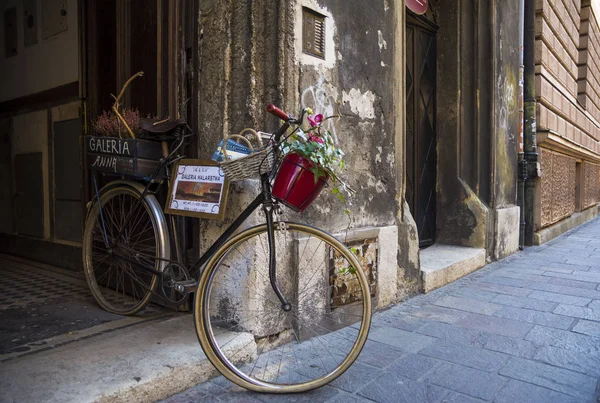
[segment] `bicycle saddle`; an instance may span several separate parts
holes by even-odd
[[[164,120],[145,118],[140,118],[140,127],[144,130],[151,133],[158,134],[165,134],[169,133],[175,129],[180,126],[186,126],[186,121],[182,119],[173,120],[169,119],[168,120]]]

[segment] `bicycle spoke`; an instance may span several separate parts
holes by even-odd
[[[91,212],[87,222],[84,238],[85,254],[90,257],[83,260],[86,266],[85,275],[89,280],[93,295],[101,306],[111,312],[121,314],[132,314],[143,308],[149,300],[157,276],[151,271],[157,269],[160,261],[159,244],[154,224],[156,220],[145,201],[141,202],[140,195],[134,190],[127,187],[117,187],[108,190],[101,196],[101,200]],[[87,225],[93,225],[89,230]],[[107,239],[110,247],[106,245]]]
[[[318,327],[326,331],[326,333],[330,333],[330,329],[325,328],[325,327],[318,324],[314,324]],[[339,335],[336,335],[336,337],[352,342],[354,341],[352,340],[347,338]],[[299,320],[299,315],[297,314],[291,314]],[[313,330],[314,333],[319,334],[317,332]],[[343,350],[339,350],[341,351],[343,352]],[[339,349],[339,347],[337,348]]]
[[[143,288],[147,287],[144,281],[142,280],[138,274],[131,266],[128,262],[123,262],[123,263],[126,268],[124,271],[127,271],[129,275],[130,280],[133,286],[133,280],[135,280],[137,284],[139,284]],[[136,289],[134,285],[133,288],[134,292],[136,292]]]
[[[263,313],[260,313],[255,316],[245,321],[239,323],[247,323],[252,320],[257,318],[258,317],[263,315]],[[229,343],[234,340],[232,339],[222,345],[221,344],[221,348],[222,348],[229,344]],[[240,324],[236,324],[226,329],[226,330],[230,330],[234,327],[238,326]],[[214,333],[217,334],[225,334],[224,332],[222,333]],[[240,332],[235,332],[238,333]]]
[[[104,271],[100,277],[96,277],[94,280],[98,285],[103,287],[106,286],[107,282],[103,281],[106,276],[111,272],[112,266],[112,262],[111,262],[107,269]]]
[[[364,277],[348,275],[331,282],[328,253],[334,253],[336,267],[351,259],[350,252],[338,241],[309,227],[289,223],[286,231],[275,228],[276,266],[277,280],[283,294],[292,306],[292,311],[284,311],[277,296],[271,287],[268,273],[270,252],[265,226],[244,237],[242,232],[228,247],[221,259],[212,261],[215,266],[207,267],[209,275],[202,277],[200,287],[207,287],[206,301],[202,309],[203,327],[211,332],[207,338],[214,344],[206,344],[205,339],[200,338],[203,348],[214,351],[232,375],[244,381],[244,386],[252,389],[254,380],[285,389],[293,387],[309,388],[329,382],[349,367],[352,361],[346,358],[361,348],[367,338],[361,324],[366,319],[364,305],[371,301],[361,299],[363,305],[354,304],[355,299],[366,298],[363,294],[366,285]],[[340,306],[334,293],[335,287],[350,281],[361,287],[345,290],[343,296],[351,295],[350,303]],[[248,364],[248,350],[256,343],[258,355]],[[254,341],[245,342],[248,333],[254,334]],[[237,335],[227,336],[231,331],[246,333]],[[221,339],[214,339],[217,333]],[[201,311],[196,311],[197,318]]]
[[[277,382],[278,378],[279,380],[279,376],[281,369],[281,367],[283,362],[283,358],[285,350],[285,348],[287,345],[288,344],[284,345],[282,350],[280,359],[278,367],[277,374],[275,381]]]
[[[363,315],[360,315],[343,312],[339,312],[339,314],[336,310],[336,316],[339,315],[356,317],[363,318]],[[317,307],[318,306],[313,306],[309,308],[312,310],[321,310],[326,312],[329,313],[327,308]],[[338,307],[334,307],[337,308],[342,307],[340,306]],[[299,311],[298,313],[303,313]]]
[[[255,271],[262,276],[267,282],[269,281],[268,277],[263,274],[261,270],[257,270]],[[246,260],[247,259],[246,256],[242,255],[240,251],[236,248],[235,250],[242,258]],[[268,259],[268,255],[265,251],[265,255]],[[266,267],[268,267],[268,262],[267,265]]]
[[[103,210],[103,213],[105,213],[108,220],[105,220],[105,225],[112,238],[116,237],[119,231],[120,227],[118,223],[118,219],[117,214],[114,207],[114,202],[112,199]]]
[[[321,339],[321,335],[310,327],[305,325],[306,328],[311,331],[316,335],[314,338],[310,338],[309,340],[317,339],[325,351],[327,351],[333,360],[335,360],[335,358],[331,353],[330,349],[326,347]],[[340,349],[339,347],[334,344],[331,346],[341,352],[345,355],[346,353],[345,351]],[[305,324],[304,323],[298,316],[293,313],[292,313],[301,324]],[[324,364],[324,368],[326,368]]]
[[[125,195],[121,194],[120,197],[119,210],[120,208],[119,221],[119,228],[121,231],[124,227],[124,224],[128,218],[128,217],[125,213],[124,206],[125,202],[124,201]]]
[[[261,298],[260,302],[261,301],[269,302],[271,304],[281,309],[281,305],[279,300],[274,301],[261,292],[257,291],[257,287],[253,288],[253,293]],[[229,285],[232,283],[230,282],[225,282],[223,283],[217,282],[214,284],[221,284],[224,286]],[[275,294],[272,297],[276,298]],[[227,287],[222,287],[225,288]]]
[[[318,271],[317,269],[318,269],[322,266],[323,262],[322,263],[322,264],[317,267],[318,268],[314,270],[312,275],[309,280],[303,288],[298,294],[298,295],[302,295],[302,294],[306,289]],[[311,257],[310,261],[307,263],[307,267],[309,267],[311,262],[315,255],[317,251],[323,243],[322,241],[317,248],[317,249],[313,254]]]
[[[132,233],[135,234],[137,233],[136,239],[131,242],[134,244],[135,244],[139,241],[140,237],[146,233],[149,229],[153,227],[153,225],[151,221],[148,221],[142,229],[141,231],[137,231],[137,227],[132,230]]]
[[[135,230],[144,217],[145,210],[143,204],[141,203],[136,203],[136,209],[130,212],[130,214],[131,218],[129,222],[130,234],[135,234],[136,232]]]

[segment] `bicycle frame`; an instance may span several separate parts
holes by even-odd
[[[270,252],[269,263],[269,275],[271,286],[281,302],[284,310],[288,311],[292,307],[286,300],[279,288],[276,277],[276,267],[273,213],[278,204],[272,199],[270,181],[270,173],[260,175],[261,185],[261,192],[256,197],[202,255],[194,264],[185,268],[190,272],[194,272],[202,268],[212,256],[257,208],[262,205],[266,218],[268,244]],[[175,153],[183,144],[183,136],[178,145],[159,165],[151,178],[146,185],[134,207],[136,209],[150,191],[150,187],[159,172],[177,160],[172,158]],[[94,198],[98,203],[103,234],[107,248],[111,247],[105,228],[104,217],[102,213],[101,195],[94,176],[95,194]],[[163,273],[124,256],[117,256],[144,270],[160,276]],[[275,143],[279,142],[281,137],[290,126],[286,121],[273,136]],[[178,260],[157,258],[157,260],[181,264]],[[131,215],[125,222],[124,228],[131,219]],[[175,224],[171,231],[177,232]],[[123,228],[116,237],[121,237]]]

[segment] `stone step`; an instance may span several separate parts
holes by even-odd
[[[168,397],[214,377],[217,373],[202,351],[195,333],[192,315],[182,315],[177,317],[144,323],[83,338],[46,351],[42,351],[3,362],[0,366],[0,388],[3,401],[37,402],[153,402]],[[238,351],[241,347],[256,350],[253,336],[247,333],[235,333],[239,337],[227,345],[227,350]],[[224,334],[225,340],[233,334]]]
[[[435,245],[420,251],[420,261],[424,292],[428,292],[455,281],[460,278],[486,265],[486,253],[485,249],[439,244]]]

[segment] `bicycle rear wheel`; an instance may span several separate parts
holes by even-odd
[[[297,223],[286,223],[285,231],[276,223],[275,233],[277,280],[284,296],[293,308],[287,312],[275,294],[269,280],[269,250],[266,224],[251,228],[230,239],[211,259],[201,277],[195,299],[194,309],[196,330],[200,343],[208,358],[223,375],[242,387],[259,392],[282,393],[302,392],[322,386],[338,377],[354,362],[366,341],[371,317],[371,297],[368,281],[356,257],[336,238],[318,229]]]
[[[159,259],[164,256],[164,244],[160,240],[158,234],[158,218],[152,206],[153,202],[158,206],[154,196],[141,197],[140,193],[134,189],[126,186],[119,186],[104,192],[100,198],[101,210],[97,202],[91,208],[85,226],[83,241],[83,260],[85,277],[96,302],[108,312],[124,315],[134,315],[147,305],[157,284],[158,276],[150,270],[161,271],[163,265]]]

